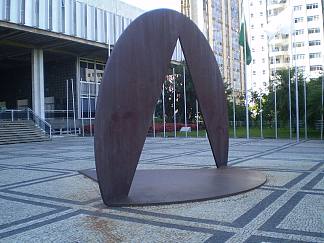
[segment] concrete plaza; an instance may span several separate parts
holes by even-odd
[[[229,165],[259,170],[267,175],[267,183],[260,188],[243,194],[222,199],[191,203],[162,206],[140,207],[107,208],[101,201],[98,185],[91,180],[79,174],[78,170],[94,168],[93,138],[66,137],[54,139],[48,142],[0,146],[0,242],[205,242],[324,242],[324,141],[304,141],[298,142],[286,140],[254,140],[234,139],[230,140]],[[148,138],[145,145],[138,168],[142,169],[167,168],[203,168],[215,166],[209,144],[207,139],[178,139]]]

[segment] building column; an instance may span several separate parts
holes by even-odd
[[[43,119],[45,119],[44,102],[44,69],[43,54],[43,50],[41,49],[33,49],[32,52],[32,61],[31,59],[32,65],[32,106],[33,110],[37,115]]]

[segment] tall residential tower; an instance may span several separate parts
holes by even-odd
[[[239,16],[239,7],[240,5],[238,0],[181,0],[181,9],[182,13],[188,16],[197,24],[208,40],[214,53],[222,74],[224,81],[233,87],[237,93],[241,93],[244,88],[241,53],[239,43],[239,25],[240,21]]]

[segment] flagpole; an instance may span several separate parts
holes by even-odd
[[[304,99],[304,127],[305,131],[304,132],[305,134],[304,135],[306,141],[308,137],[307,130],[307,93],[306,80],[307,79],[303,78]]]
[[[277,101],[276,88],[276,84],[274,84],[274,91],[275,107],[275,138],[278,139],[278,135],[277,120]]]
[[[294,76],[295,80],[295,97],[296,113],[296,141],[299,142],[299,107],[298,102],[299,104],[298,97],[298,75],[296,61],[295,59],[295,73],[294,71],[295,78]],[[295,58],[296,60],[296,57]]]
[[[199,109],[198,105],[198,101],[196,99],[196,135],[198,139],[199,133],[199,114],[198,111],[199,113],[198,109]]]
[[[274,98],[275,108],[274,106],[275,110],[275,136],[276,140],[278,138],[277,121],[277,101],[276,88],[277,82],[275,81],[277,81],[276,77],[277,79],[276,72],[276,54],[274,57],[274,84],[273,82],[274,90]]]
[[[233,85],[233,89],[232,93],[233,101],[233,126],[234,138],[238,137],[236,135],[236,116],[235,112],[236,114],[235,108],[236,110],[235,100],[234,87],[234,83]]]
[[[92,136],[92,119],[91,121],[92,117],[91,102],[91,86],[90,88],[91,83],[89,79],[88,86],[88,104],[89,118],[90,134],[91,138]]]
[[[66,94],[67,98],[66,109],[67,114],[66,112],[66,129],[67,129],[66,133],[68,134],[69,126],[69,120],[68,122],[69,116],[68,112],[69,108],[69,103],[68,105],[69,99],[69,94],[68,85],[69,87],[68,82],[68,80],[66,80]]]
[[[175,81],[176,83],[175,78],[175,70],[173,67],[173,79],[172,77],[173,81],[173,105],[174,121],[174,136],[176,139],[177,134],[176,136],[176,86]]]
[[[166,128],[165,113],[165,91],[164,84],[163,82],[162,93],[162,101],[163,117],[163,135],[165,139],[166,136]]]
[[[289,135],[291,141],[292,138],[292,120],[291,103],[291,82],[290,65],[288,68],[289,75],[288,73],[288,98],[289,114]]]
[[[81,78],[80,87],[80,92],[81,100],[80,98],[81,102],[81,115],[82,131],[82,135],[84,138],[84,113],[83,115],[84,111],[84,107],[82,95],[83,91],[83,83]]]
[[[289,59],[289,63],[288,70],[289,71],[288,76],[288,89],[289,95],[288,93],[289,109],[289,129],[290,141],[292,138],[292,118],[291,101],[291,73],[290,68],[291,70],[292,56],[292,47],[293,49],[292,40],[292,20],[290,23],[289,33],[290,43]],[[291,8],[291,1],[289,0],[289,5]]]
[[[153,137],[155,138],[156,137],[155,126],[155,111],[154,109],[153,118],[153,128],[152,126],[153,130]]]
[[[292,42],[292,38],[291,36],[292,32],[290,27],[290,34],[289,32],[290,41],[290,45],[289,58],[288,75],[288,93],[289,117],[289,133],[290,141],[292,138],[292,118],[291,101],[291,70],[292,54],[292,47],[293,49]]]
[[[263,139],[263,117],[262,102],[262,92],[260,92],[260,131],[261,139]]]
[[[324,120],[323,122],[324,118],[324,72],[322,72],[322,85],[321,100],[321,140],[323,140],[323,129],[324,123],[323,125]]]
[[[76,132],[76,121],[75,106],[74,91],[73,79],[71,79],[71,86],[72,98],[73,114],[74,131],[75,135],[77,135]]]
[[[296,141],[299,142],[299,116],[298,93],[298,77],[296,55],[296,46],[293,46],[294,50],[295,57],[294,60],[294,65],[295,71],[294,69],[295,86],[295,96],[296,114]],[[295,44],[296,36],[295,38],[296,33],[295,33],[293,35],[294,37],[294,41],[293,41]],[[295,28],[294,27],[294,32],[295,32]]]
[[[187,117],[186,112],[187,114],[186,99],[186,76],[185,65],[183,65],[183,84],[184,100],[184,117],[185,127],[187,127]],[[186,138],[188,135],[188,133],[186,129]]]
[[[244,27],[243,31],[244,37],[244,69],[245,67],[244,74],[245,92],[245,101],[246,119],[246,138],[249,139],[249,124],[248,103],[248,99],[247,82],[247,73],[246,75],[247,69],[247,58],[246,41],[246,23],[244,20]]]

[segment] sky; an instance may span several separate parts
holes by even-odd
[[[166,8],[173,9],[179,11],[180,11],[180,1],[182,0],[120,0],[122,1],[135,6],[144,10],[150,10],[160,8]]]

